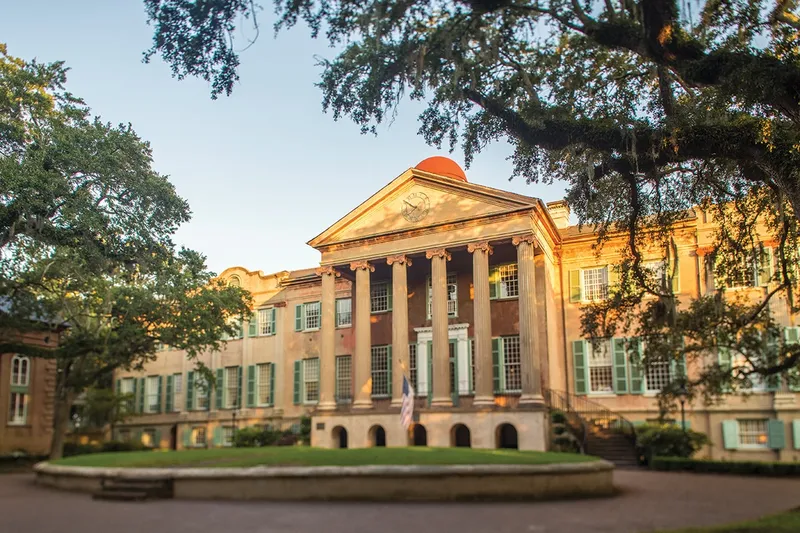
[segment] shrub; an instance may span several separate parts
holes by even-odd
[[[282,434],[279,430],[275,430],[268,426],[264,427],[253,426],[241,429],[236,431],[234,439],[234,446],[243,448],[256,447],[271,446],[275,445],[282,436]]]
[[[636,428],[638,455],[644,458],[645,463],[649,463],[653,457],[676,457],[689,458],[703,446],[710,442],[705,434],[689,430],[684,431],[679,425],[669,424],[645,424]]]
[[[650,462],[650,469],[662,471],[688,471],[698,473],[710,473],[765,476],[800,476],[800,463],[740,461],[724,461],[691,459],[678,457],[654,457]]]
[[[65,443],[63,449],[63,457],[66,457],[96,453],[111,452],[143,451],[152,449],[139,442],[117,441],[110,441],[100,444],[89,444]]]
[[[289,429],[282,434],[276,443],[277,446],[292,446],[298,443],[300,439],[297,434],[296,434]]]

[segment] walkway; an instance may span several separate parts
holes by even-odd
[[[435,533],[447,532],[470,533],[587,533],[594,532],[635,533],[693,525],[708,525],[752,518],[800,506],[800,480],[795,480],[631,471],[619,471],[615,475],[622,494],[612,499],[531,503],[481,503],[423,504],[216,502],[158,501],[141,503],[94,502],[85,494],[68,493],[34,486],[31,475],[0,475],[0,533],[61,533],[68,531],[131,533],[195,533],[203,531],[224,531],[234,533],[282,533],[286,532],[331,533]]]

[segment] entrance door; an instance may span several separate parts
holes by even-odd
[[[170,449],[174,451],[175,450],[177,450],[177,424],[173,424],[171,428],[170,429]]]
[[[458,358],[457,341],[452,338],[449,342],[449,365],[450,369],[449,372],[450,376],[451,394],[453,405],[457,406],[459,401],[458,382]]]

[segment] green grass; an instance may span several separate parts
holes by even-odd
[[[82,455],[56,460],[54,464],[67,466],[112,467],[245,467],[263,465],[306,466],[400,465],[512,464],[532,465],[562,463],[576,463],[597,460],[593,457],[578,454],[505,450],[483,450],[464,448],[435,448],[419,447],[397,448],[331,449],[292,446],[286,447],[205,449],[199,450],[127,452],[106,453]]]
[[[764,517],[757,520],[721,526],[717,526],[705,528],[693,528],[665,531],[660,533],[796,533],[800,531],[800,508],[786,513]]]

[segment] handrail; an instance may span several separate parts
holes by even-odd
[[[579,396],[563,391],[548,389],[544,391],[547,405],[552,409],[556,409],[568,413],[573,413],[577,415],[584,421],[590,421],[625,436],[635,444],[636,438],[635,428],[632,423],[618,413],[612,411],[603,405],[588,399],[584,396]],[[584,448],[588,437],[588,430],[585,430],[584,443]]]

